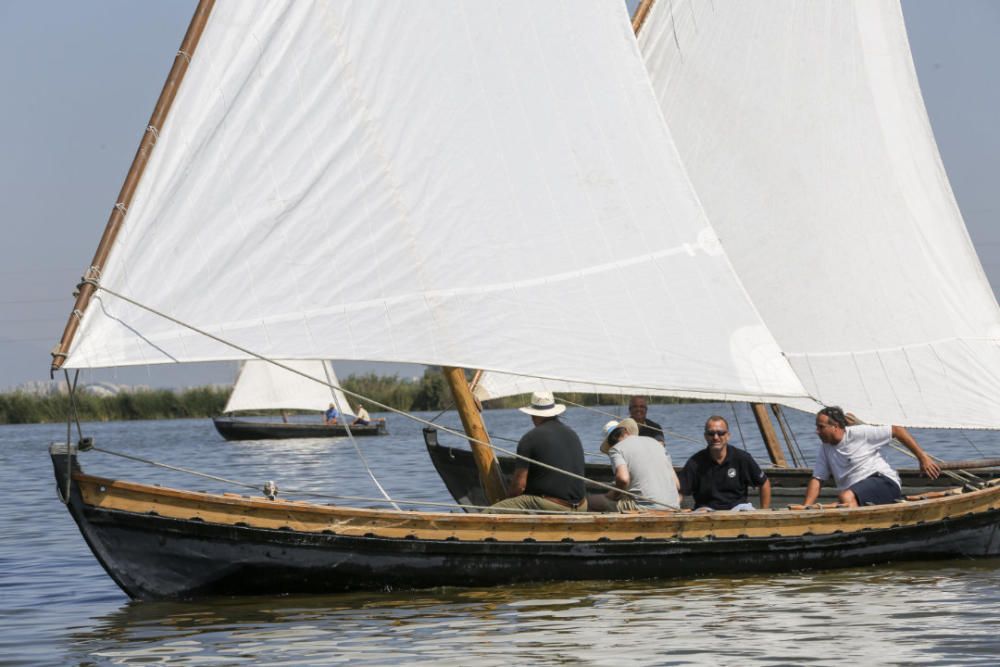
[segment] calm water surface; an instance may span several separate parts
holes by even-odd
[[[998,664],[1000,654],[1000,559],[946,561],[821,572],[645,582],[602,581],[524,585],[485,589],[444,588],[412,592],[389,591],[325,596],[213,599],[179,603],[130,602],[97,564],[56,495],[46,445],[66,437],[65,425],[0,426],[0,472],[7,501],[0,509],[0,665],[290,665],[418,663],[480,665],[589,663],[593,664]],[[100,447],[210,473],[259,487],[272,478],[288,498],[298,491],[361,496],[378,496],[352,445],[346,439],[226,443],[206,420],[84,424]],[[416,425],[390,416],[390,436],[357,441],[376,476],[394,498],[451,501],[428,460]],[[766,461],[749,412],[741,408],[735,420],[731,406],[696,405],[652,406],[650,416],[682,436],[698,438],[704,418],[715,410],[730,418],[735,440]],[[87,472],[198,490],[250,492],[246,490],[93,452],[80,457]],[[924,447],[945,458],[974,458],[998,452],[996,434],[947,431],[916,431]],[[487,411],[487,424],[494,437],[517,438],[530,423],[517,411]],[[571,408],[566,418],[593,451],[606,415]],[[816,446],[809,415],[791,413],[794,430],[809,461]],[[674,436],[669,447],[675,460],[682,462],[699,446]],[[447,412],[438,422],[455,428],[457,416]]]

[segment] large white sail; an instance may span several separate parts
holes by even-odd
[[[1000,427],[1000,313],[969,238],[936,149],[913,66],[900,7],[895,0],[811,0],[671,2],[656,1],[638,37],[664,115],[705,209],[750,296],[810,393],[826,404],[840,404],[871,421],[945,427]]]
[[[323,411],[333,402],[341,413],[354,415],[350,404],[342,391],[329,385],[340,386],[335,373],[329,362],[321,360],[282,360],[281,364],[299,372],[292,372],[274,364],[258,360],[248,360],[243,364],[226,405],[224,413],[276,409]],[[327,384],[314,381],[309,377],[319,379]],[[298,374],[304,372],[308,377]]]
[[[100,280],[105,287],[264,355],[276,358],[335,358],[445,364],[723,398],[805,396],[804,390],[746,295],[684,171],[653,93],[621,0],[428,2],[307,2],[217,2]],[[243,354],[102,292],[84,316],[66,366],[81,367],[245,358]]]

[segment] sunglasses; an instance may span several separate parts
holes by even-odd
[[[727,434],[729,432],[725,430],[705,430],[703,434],[707,437],[717,436],[721,437]]]

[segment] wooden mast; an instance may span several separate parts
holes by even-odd
[[[750,405],[767,449],[770,458],[773,464],[780,467],[787,467],[787,463],[783,453],[772,422],[763,403],[750,403]]]
[[[51,373],[57,371],[64,362],[82,317],[96,291],[95,285],[91,281],[99,281],[111,248],[127,214],[137,187],[157,141],[158,134],[162,127],[192,58],[214,4],[214,0],[200,0],[164,85],[109,219],[102,238],[76,295],[76,300],[59,343],[52,351]]]
[[[491,504],[506,498],[506,487],[495,455],[491,447],[482,443],[490,443],[489,437],[479,411],[474,397],[466,380],[464,369],[443,366],[443,373],[449,385],[465,431],[468,437],[477,467],[483,489],[488,500]]]
[[[655,0],[641,0],[641,1],[632,17],[632,26],[634,32],[637,36]]]

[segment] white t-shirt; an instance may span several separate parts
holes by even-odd
[[[876,473],[880,473],[893,480],[897,485],[901,485],[899,476],[878,451],[892,439],[892,427],[888,425],[875,426],[869,425],[847,426],[843,440],[836,445],[820,444],[812,476],[822,482],[832,474],[838,489],[842,491]]]
[[[662,443],[648,436],[628,436],[620,441],[608,451],[613,471],[620,465],[626,465],[629,472],[630,480],[628,491],[675,509],[679,508],[680,503],[677,487],[677,479],[672,466],[672,462]],[[662,510],[664,506],[651,504],[636,500],[639,506]]]

